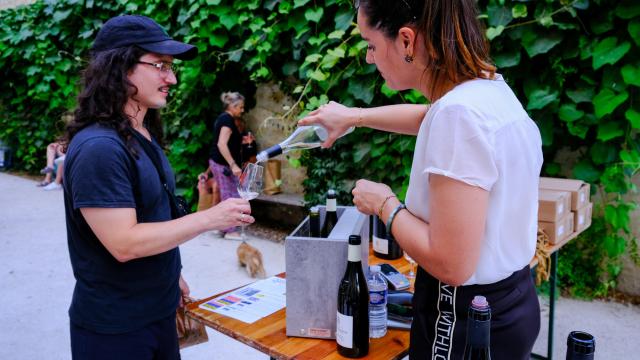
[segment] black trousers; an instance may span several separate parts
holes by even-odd
[[[468,309],[474,296],[481,295],[487,298],[492,312],[490,342],[492,360],[511,360],[528,359],[540,329],[540,309],[529,267],[528,265],[505,279],[492,284],[453,287],[439,281],[420,268],[417,275],[413,300],[414,319],[412,325],[410,339],[410,360],[432,359],[453,360],[462,358],[466,341],[466,333]]]
[[[113,359],[124,360],[180,360],[180,355],[176,327],[175,312],[173,315],[148,325],[141,329],[121,334],[103,334],[94,332],[71,323],[70,327],[72,360],[109,360]]]

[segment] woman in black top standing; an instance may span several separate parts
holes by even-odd
[[[242,136],[235,123],[235,119],[240,117],[244,111],[244,98],[239,92],[226,92],[221,95],[221,100],[223,103],[224,112],[218,116],[214,123],[214,131],[213,144],[211,150],[211,156],[209,162],[211,171],[213,174],[220,190],[220,200],[223,201],[229,198],[240,198],[237,191],[238,179],[241,174],[242,170],[239,165],[241,160]],[[224,229],[226,239],[240,240],[241,238],[235,227]]]

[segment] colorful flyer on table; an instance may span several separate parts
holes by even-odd
[[[252,323],[281,309],[286,306],[286,280],[278,277],[271,277],[256,282],[208,301],[200,305],[200,308],[221,314],[248,323]]]

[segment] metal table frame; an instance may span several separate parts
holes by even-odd
[[[547,355],[546,357],[542,355],[534,353],[531,354],[531,357],[535,359],[542,359],[551,360],[553,359],[554,325],[555,306],[556,298],[557,274],[557,270],[558,254],[559,250],[552,252],[550,257],[551,261],[550,275],[549,282],[550,286],[549,297],[549,303],[548,336],[547,351]]]

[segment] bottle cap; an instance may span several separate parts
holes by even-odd
[[[335,190],[331,189],[330,188],[327,192],[327,198],[333,199],[336,198],[336,194]]]
[[[484,296],[478,295],[477,294],[472,301],[471,306],[476,309],[485,309],[489,308],[489,304],[487,300]]]
[[[361,243],[361,239],[360,235],[350,235],[348,241],[349,245],[360,245]]]
[[[370,272],[373,273],[378,273],[382,270],[381,269],[380,265],[371,265],[370,268]]]
[[[585,332],[579,331],[572,331],[567,338],[567,342],[568,352],[571,352],[579,354],[593,354],[595,351],[595,338],[590,334]]]

